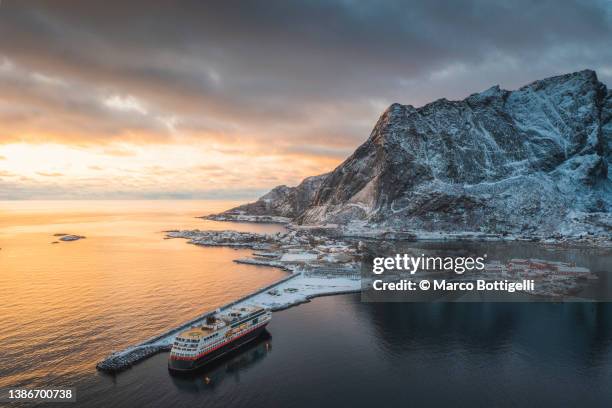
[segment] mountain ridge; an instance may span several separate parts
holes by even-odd
[[[465,231],[510,234],[550,235],[611,234],[612,184],[608,170],[612,157],[612,94],[590,69],[535,81],[511,92],[496,86],[454,102],[443,98],[417,108],[395,102],[381,115],[367,140],[351,155],[331,172],[308,178],[295,187],[279,186],[255,202],[229,210],[222,214],[276,215],[289,218],[295,223],[309,225],[338,224],[350,229],[371,229],[455,232]]]

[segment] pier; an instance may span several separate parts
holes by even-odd
[[[161,352],[170,350],[177,334],[191,327],[202,325],[207,317],[219,310],[223,310],[245,303],[252,303],[277,311],[306,302],[315,297],[359,292],[361,288],[360,275],[352,269],[342,270],[342,268],[324,269],[315,274],[310,270],[306,271],[293,265],[284,265],[284,269],[289,270],[291,274],[271,284],[261,288],[241,298],[198,316],[178,326],[121,351],[112,353],[96,365],[97,369],[105,372],[114,373],[122,371],[147,358]]]
[[[112,373],[120,372],[149,357],[161,352],[170,350],[175,336],[187,328],[203,324],[206,318],[219,310],[224,310],[251,299],[260,294],[273,289],[286,282],[301,276],[299,271],[281,279],[267,286],[263,287],[248,295],[226,304],[215,310],[206,312],[199,316],[186,322],[181,325],[144,341],[134,346],[129,347],[121,351],[112,353],[103,360],[97,363],[96,368],[102,371]]]

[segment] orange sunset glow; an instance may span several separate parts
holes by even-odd
[[[511,408],[612,407],[612,46],[612,0],[128,0],[0,0],[0,406],[127,408],[204,407],[208,408],[477,407]]]
[[[598,72],[603,83],[610,82],[612,70],[605,17],[589,4],[580,8],[587,23],[564,24],[563,10],[552,16],[544,8],[532,11],[533,22],[516,34],[515,22],[524,16],[518,9],[501,9],[493,5],[480,5],[483,20],[473,21],[468,9],[454,6],[451,15],[467,14],[455,25],[436,4],[399,5],[392,13],[367,2],[357,7],[341,2],[317,6],[265,10],[250,1],[238,7],[226,3],[188,2],[177,8],[170,2],[130,2],[119,6],[77,1],[3,1],[0,9],[0,199],[233,198],[252,199],[279,184],[296,185],[303,178],[332,170],[366,139],[381,113],[393,102],[419,106],[441,97],[458,99],[496,84],[510,90],[533,79],[590,67]],[[585,53],[585,44],[598,53]]]
[[[236,191],[238,197],[250,196],[277,184],[285,183],[294,184],[306,176],[327,170],[339,162],[343,150],[315,153],[294,150],[290,140],[280,140],[272,145],[270,138],[254,125],[224,130],[206,130],[190,125],[183,115],[210,116],[205,110],[198,112],[171,112],[156,106],[157,101],[127,94],[123,96],[106,91],[104,83],[82,87],[65,78],[45,75],[15,63],[4,56],[0,69],[2,95],[12,95],[0,103],[4,120],[0,148],[0,177],[4,187],[3,198],[149,197],[226,197]],[[59,100],[67,94],[75,96],[77,109],[71,109],[68,102]],[[85,113],[80,111],[84,105],[93,111]]]

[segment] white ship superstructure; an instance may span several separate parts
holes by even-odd
[[[262,333],[271,318],[271,310],[256,306],[242,306],[228,309],[222,312],[218,312],[208,317],[205,324],[188,329],[176,336],[169,356],[169,369],[177,371],[186,371],[196,369],[209,362],[214,360],[256,338]]]

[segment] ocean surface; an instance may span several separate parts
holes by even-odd
[[[203,372],[189,377],[173,377],[168,374],[165,354],[160,354],[115,377],[98,374],[84,379],[78,388],[80,404],[90,407],[305,407],[611,407],[612,399],[612,304],[442,303],[435,304],[379,303],[362,303],[357,294],[318,298],[307,304],[275,313],[268,329],[270,336]]]
[[[283,226],[212,222],[194,217],[228,208],[236,203],[208,201],[6,201],[0,204],[0,387],[17,386],[38,387],[48,385],[67,386],[95,373],[95,363],[111,352],[139,342],[283,277],[285,273],[276,269],[234,264],[233,259],[248,255],[250,251],[225,248],[204,248],[186,244],[185,240],[165,240],[163,231],[170,229],[235,229],[262,232],[283,231]],[[84,240],[57,243],[59,232],[87,236]]]
[[[0,340],[4,346],[0,358],[0,386],[75,387],[77,392],[77,404],[44,404],[40,406],[127,407],[369,407],[377,406],[414,407],[612,407],[612,303],[362,303],[358,294],[318,298],[309,303],[274,314],[266,337],[192,376],[174,377],[167,372],[167,353],[159,354],[116,376],[97,372],[94,363],[111,351],[130,345],[283,276],[283,272],[269,268],[238,265],[231,261],[250,252],[227,249],[194,247],[183,240],[164,240],[162,231],[171,228],[232,229],[274,232],[283,227],[268,225],[214,223],[192,217],[227,208],[231,203],[198,202],[16,203],[0,203]],[[558,258],[549,251],[525,244],[495,247],[488,243],[485,249],[503,256]],[[592,258],[591,268],[610,268],[610,258],[578,250],[564,252],[564,259],[575,258],[577,264]],[[54,232],[87,235],[86,240],[55,244]]]

